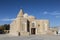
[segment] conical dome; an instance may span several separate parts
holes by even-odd
[[[23,13],[24,14],[22,9],[20,9],[18,16],[19,17],[23,17]]]

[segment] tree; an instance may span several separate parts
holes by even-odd
[[[5,30],[9,30],[10,29],[10,25],[8,24],[4,24],[4,28]]]

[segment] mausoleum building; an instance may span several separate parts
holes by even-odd
[[[33,16],[31,16],[26,13],[23,13],[25,12],[21,9],[18,14],[16,18],[10,25],[10,33],[9,34],[16,36],[22,36],[35,35],[43,35],[48,33],[49,27],[49,20],[45,19],[37,19]]]

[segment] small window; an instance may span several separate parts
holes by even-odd
[[[38,26],[39,27],[40,27],[39,23]]]

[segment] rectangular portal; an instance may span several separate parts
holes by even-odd
[[[31,34],[35,34],[36,32],[36,28],[31,28]]]

